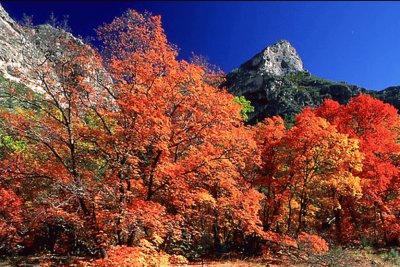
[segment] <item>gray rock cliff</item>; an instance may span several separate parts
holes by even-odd
[[[41,91],[41,83],[37,79],[35,72],[45,61],[52,61],[56,62],[58,58],[67,52],[68,48],[65,42],[60,40],[68,40],[87,50],[88,57],[94,54],[92,48],[80,39],[67,32],[62,29],[46,24],[33,27],[26,27],[19,24],[13,20],[0,4],[0,76],[16,82],[22,83],[28,86],[35,91]],[[100,75],[104,81],[111,82],[110,76],[103,68]],[[56,77],[57,72],[54,68],[54,72],[47,74]]]
[[[0,74],[4,77],[16,81],[20,81],[21,77],[27,74],[27,70],[34,64],[39,61],[44,59],[44,57],[30,40],[34,33],[33,30],[26,30],[13,20],[0,4]]]
[[[255,69],[257,73],[261,75],[278,76],[282,76],[288,74],[292,72],[304,71],[303,67],[303,63],[294,47],[286,40],[281,40],[273,45],[266,48],[244,64],[247,66],[251,65]]]

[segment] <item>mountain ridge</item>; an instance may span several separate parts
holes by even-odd
[[[360,86],[349,84],[345,82],[336,82],[314,76],[308,71],[303,68],[302,61],[295,48],[287,40],[281,40],[264,49],[242,64],[236,69],[226,75],[226,81],[221,85],[229,90],[228,91],[237,96],[243,96],[250,101],[255,108],[254,112],[250,113],[248,123],[253,124],[267,117],[278,115],[284,117],[286,121],[290,122],[294,120],[294,114],[299,113],[304,107],[308,106],[315,107],[321,104],[327,98],[335,100],[342,104],[346,104],[352,96],[356,96],[362,93],[369,94],[385,102],[394,105],[398,110],[400,107],[400,86],[392,86],[379,91],[369,90]],[[272,64],[260,64],[261,56],[267,63],[273,59]],[[275,51],[272,58],[268,53],[268,51]]]

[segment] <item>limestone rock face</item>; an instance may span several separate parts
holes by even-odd
[[[251,91],[259,90],[263,85],[265,80],[275,77],[281,77],[291,73],[300,72],[304,71],[303,63],[294,47],[286,40],[282,40],[266,48],[262,51],[236,69],[228,74],[228,82],[232,81],[236,82],[229,88],[234,94],[242,94]]]
[[[258,54],[252,58],[250,62],[252,66],[256,67],[261,75],[263,72],[268,75],[279,76],[285,75],[292,72],[304,71],[303,67],[303,63],[294,47],[286,40],[282,40],[273,45],[268,47]]]
[[[30,38],[33,34],[33,30],[28,31],[23,29],[22,27],[11,18],[0,4],[0,74],[4,77],[13,80],[19,81],[24,72],[32,65],[34,59],[37,61],[44,58],[30,41]]]
[[[70,33],[47,24],[30,27],[26,27],[22,26],[12,19],[0,4],[0,76],[18,82],[25,84],[35,91],[40,91],[40,83],[35,76],[33,70],[39,66],[43,65],[46,60],[55,61],[69,48],[64,44],[67,42],[60,42],[60,40],[69,40],[83,48],[88,50],[88,56],[94,54],[92,48],[84,43],[81,39],[75,37]],[[101,73],[102,78],[108,82],[112,81],[107,72],[103,69]],[[56,69],[53,73],[47,75],[57,76]]]

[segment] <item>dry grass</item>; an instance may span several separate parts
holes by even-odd
[[[272,256],[268,258],[251,258],[242,260],[236,259],[229,259],[216,261],[208,260],[193,262],[188,264],[174,265],[171,267],[190,267],[194,266],[215,267],[263,267],[267,266],[271,267],[282,266],[305,267],[383,267],[389,267],[400,266],[400,252],[395,249],[374,250],[372,249],[346,249],[334,248],[327,253],[320,255],[308,255],[304,253],[297,254],[284,254]],[[48,255],[41,255],[43,256],[17,257],[2,259],[0,257],[0,267],[17,266],[79,266],[78,261],[84,258],[66,257],[59,257]]]
[[[278,257],[265,259],[259,258],[243,260],[232,260],[210,261],[199,262],[179,266],[184,266],[225,267],[268,266],[271,267],[282,266],[305,267],[385,267],[389,267],[400,266],[400,253],[395,253],[391,250],[354,249],[341,249],[339,248],[330,250],[329,252],[321,255],[314,255],[300,254],[296,255],[292,254],[286,255],[282,255]]]

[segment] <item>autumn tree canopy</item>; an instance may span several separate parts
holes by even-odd
[[[137,247],[137,252],[147,249],[164,247],[167,252],[196,256],[200,253],[221,252],[223,247],[255,234],[262,236],[261,223],[258,216],[262,195],[252,187],[243,174],[246,167],[243,162],[254,154],[257,161],[256,145],[249,130],[242,125],[242,106],[229,94],[213,84],[220,76],[201,65],[177,60],[177,49],[167,42],[159,17],[130,11],[99,29],[99,36],[104,45],[101,54],[87,54],[89,48],[78,45],[72,40],[63,40],[65,54],[55,60],[50,56],[40,69],[36,70],[43,93],[21,92],[11,89],[7,93],[7,97],[21,104],[19,109],[2,111],[1,116],[8,124],[3,126],[5,137],[16,147],[21,141],[24,147],[10,152],[2,161],[2,179],[18,178],[18,191],[6,191],[10,198],[15,198],[14,205],[27,211],[25,224],[30,226],[21,236],[28,242],[27,249],[42,248],[57,253],[97,254],[106,257],[110,248],[124,250],[124,246]],[[111,76],[108,80],[99,78],[103,65]],[[16,216],[4,227],[16,227],[21,220]],[[209,245],[203,252],[200,246]],[[58,70],[55,74],[50,69]]]
[[[53,36],[48,45],[54,45],[43,63],[31,71],[39,82],[36,92],[12,82],[1,93],[0,130],[0,254],[48,252],[63,255],[80,255],[99,258],[93,263],[97,266],[120,266],[155,265],[184,262],[188,259],[216,256],[232,251],[244,255],[257,255],[270,246],[284,246],[322,253],[329,249],[329,242],[359,244],[365,237],[379,245],[397,244],[399,240],[399,119],[396,108],[365,95],[356,96],[345,106],[328,99],[319,108],[304,108],[289,128],[281,117],[268,118],[256,125],[246,126],[247,113],[253,110],[251,103],[242,97],[235,97],[219,86],[224,78],[199,57],[190,62],[178,59],[178,49],[168,41],[162,27],[160,17],[130,10],[97,30],[102,47],[97,50],[72,38]]]
[[[347,209],[346,228],[351,231],[345,236],[358,239],[362,237],[370,238],[372,242],[396,243],[399,241],[398,210],[399,193],[398,189],[399,181],[399,169],[398,158],[400,150],[399,141],[399,117],[395,108],[378,100],[366,95],[361,95],[354,98],[345,106],[340,105],[334,101],[328,100],[320,107],[315,110],[316,114],[329,120],[339,131],[359,140],[360,150],[364,156],[362,171],[357,173],[361,180],[363,197],[357,202],[346,200],[343,206]]]
[[[353,171],[360,171],[362,166],[362,155],[359,151],[358,140],[349,138],[348,135],[339,133],[336,128],[324,119],[316,116],[311,109],[306,109],[296,117],[296,122],[292,128],[286,130],[283,120],[278,117],[267,119],[256,127],[263,162],[259,177],[256,184],[265,195],[262,217],[265,230],[285,233],[290,236],[297,236],[303,231],[314,231],[320,228],[322,223],[332,217],[341,209],[339,201],[342,197],[357,198],[361,195],[360,179],[353,175]]]

